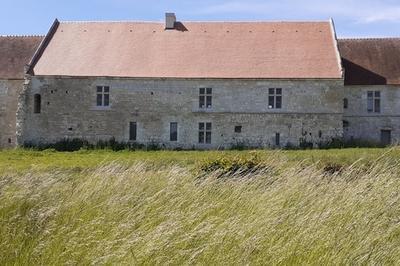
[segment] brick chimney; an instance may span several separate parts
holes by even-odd
[[[166,13],[165,22],[165,29],[173,29],[175,28],[176,18],[175,13]]]

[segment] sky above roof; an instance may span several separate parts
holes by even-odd
[[[222,0],[170,0],[166,1],[142,0],[28,0],[13,0],[2,3],[2,14],[0,18],[0,35],[22,35],[45,34],[56,17],[61,20],[108,20],[117,21],[126,20],[163,21],[165,11],[176,12],[178,20],[185,21],[226,21],[311,20],[326,20],[332,17],[335,22],[338,37],[400,37],[400,0],[336,0],[332,1],[324,0]]]

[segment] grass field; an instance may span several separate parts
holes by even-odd
[[[386,149],[358,149],[291,151],[233,151],[175,152],[167,151],[141,152],[82,151],[71,153],[48,151],[9,150],[0,152],[0,265],[65,264],[174,264],[222,264],[226,265],[259,264],[289,265],[298,264],[400,264],[400,148]],[[227,163],[257,160],[251,171],[229,171],[218,167],[205,171],[204,166],[222,159]]]

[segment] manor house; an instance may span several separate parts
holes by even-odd
[[[47,143],[52,143],[65,139],[79,138],[93,143],[114,138],[118,141],[146,144],[157,144],[167,148],[219,149],[239,145],[253,147],[272,147],[297,146],[306,143],[317,146],[335,139],[362,140],[385,144],[396,143],[400,138],[400,39],[337,39],[333,21],[295,22],[179,22],[173,13],[167,13],[164,22],[54,22],[46,37],[0,37],[0,146]]]

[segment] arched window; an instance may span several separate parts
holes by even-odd
[[[41,111],[41,95],[39,94],[35,94],[34,97],[34,113],[40,113]]]

